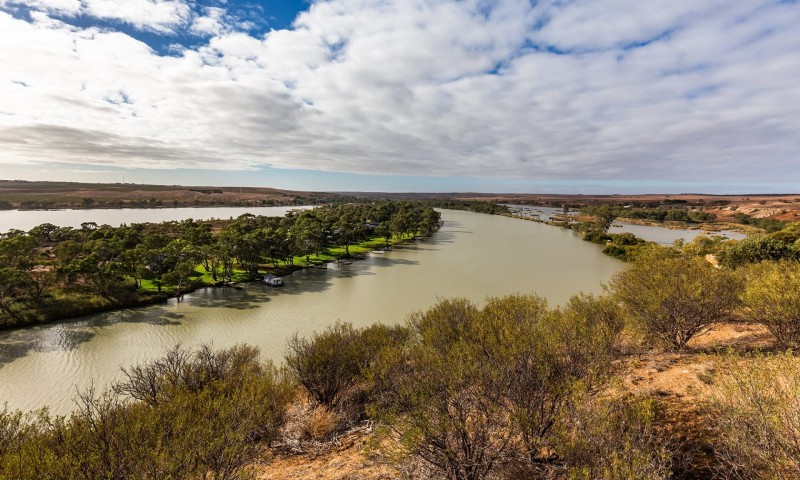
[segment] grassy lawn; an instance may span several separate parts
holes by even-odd
[[[349,250],[351,255],[356,255],[366,253],[372,250],[385,248],[386,243],[383,237],[374,236],[367,240],[350,246]],[[346,255],[346,250],[344,246],[335,246],[327,249],[327,253],[319,255],[314,254],[307,256],[311,265],[318,265],[335,260]],[[198,265],[190,276],[192,283],[211,286],[215,283],[211,275],[202,265]],[[145,291],[158,291],[155,277],[142,279],[140,290]],[[243,270],[234,268],[233,281],[238,282],[248,281],[251,277]],[[299,267],[306,266],[306,255],[294,256],[294,266]],[[389,243],[393,245],[408,239],[407,237],[402,239],[392,238]],[[162,291],[171,292],[176,289],[172,286],[162,285]],[[261,270],[268,272],[274,268],[270,265],[262,265]],[[277,270],[286,271],[284,267]]]
[[[192,283],[211,286],[215,283],[210,272],[206,272],[204,267],[202,265],[198,265],[190,276]],[[155,278],[142,278],[140,289],[144,291],[157,291],[158,288]],[[238,269],[234,269],[233,276],[233,282],[240,282],[249,280],[249,276],[244,270]],[[175,290],[174,286],[162,285],[162,291],[166,291],[169,292]],[[218,278],[220,276],[218,270]]]
[[[375,236],[361,243],[350,245],[349,250],[351,255],[363,254],[376,249],[381,249],[386,247],[386,243],[383,237]],[[346,255],[346,250],[344,246],[336,246],[327,249],[327,253],[319,255],[313,254],[308,256],[310,264],[316,265],[335,260]],[[306,255],[293,257],[295,265],[305,265],[306,261]],[[393,245],[397,244],[409,238],[398,239],[393,237],[388,244]]]

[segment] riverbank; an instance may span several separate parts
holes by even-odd
[[[239,267],[234,270],[231,281],[223,281],[213,280],[210,272],[206,272],[202,264],[196,267],[190,283],[179,288],[175,286],[159,288],[158,282],[142,279],[138,288],[123,291],[112,296],[69,294],[54,295],[48,298],[47,302],[30,309],[16,312],[19,317],[13,318],[5,312],[0,312],[0,331],[34,326],[83,317],[88,315],[160,304],[176,298],[180,300],[183,296],[204,288],[240,288],[241,284],[261,282],[263,275],[287,276],[296,272],[312,268],[325,268],[331,262],[362,260],[372,251],[387,249],[393,246],[415,241],[419,236],[385,239],[376,236],[348,247],[340,246],[328,248],[326,253],[294,257],[292,263],[281,265],[259,264],[258,276],[253,277]]]
[[[378,202],[374,203],[324,206],[312,209],[282,212],[280,216],[243,213],[226,221],[184,219],[125,224],[116,227],[83,220],[79,229],[44,222],[26,231],[14,229],[0,236],[0,323],[5,328],[48,322],[112,308],[154,303],[165,293],[174,296],[199,287],[261,278],[262,272],[284,274],[298,268],[354,255],[417,235],[430,235],[440,227],[440,214],[431,208],[410,202]]]

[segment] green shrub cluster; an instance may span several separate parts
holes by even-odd
[[[767,326],[776,339],[779,345],[785,348],[797,348],[800,344],[800,262],[783,260],[778,262],[766,262],[750,265],[742,271],[746,280],[742,295],[746,318],[763,324]]]
[[[5,410],[0,412],[0,479],[16,480],[35,479],[172,479],[195,478],[233,479],[248,476],[249,467],[258,454],[257,442],[273,440],[284,420],[285,405],[293,398],[294,386],[283,373],[268,363],[259,362],[257,348],[242,346],[216,352],[205,347],[193,353],[176,347],[163,359],[126,371],[126,379],[106,393],[98,394],[91,390],[80,395],[77,402],[78,410],[68,417],[53,417],[43,411],[27,414]]]
[[[411,331],[401,326],[387,326],[378,324],[362,329],[355,329],[348,323],[337,323],[322,332],[315,333],[309,338],[294,336],[289,340],[285,362],[294,379],[304,388],[310,398],[325,407],[335,409],[344,416],[348,424],[363,418],[369,391],[366,380],[369,369],[379,357],[382,350],[406,343]]]
[[[709,222],[717,219],[714,214],[705,212],[697,209],[693,209],[683,206],[668,206],[648,208],[627,208],[620,206],[609,205],[611,206],[590,206],[581,208],[582,213],[599,217],[609,217],[616,218],[621,217],[630,219],[647,220],[657,222],[677,222],[694,223]],[[666,200],[665,204],[671,203]]]
[[[674,351],[680,350],[694,337],[703,333],[716,324],[731,319],[740,304],[739,295],[742,287],[741,276],[729,270],[716,268],[703,258],[681,256],[671,249],[660,248],[650,250],[647,255],[643,255],[612,277],[608,284],[608,288],[653,341]]]
[[[355,388],[366,402],[369,416],[400,437],[413,466],[439,478],[475,480],[497,475],[523,475],[528,478],[594,478],[599,471],[609,478],[667,478],[670,457],[651,430],[651,406],[636,399],[602,399],[597,395],[614,373],[614,361],[619,355],[619,338],[625,324],[622,310],[609,297],[576,296],[561,308],[551,308],[540,297],[516,295],[489,299],[482,308],[464,299],[442,300],[427,311],[412,315],[405,327],[374,327],[358,330],[341,323],[306,340],[293,338],[286,363],[310,396],[323,404],[342,411],[342,398],[351,397]],[[601,445],[583,441],[591,434],[596,438],[613,435]]]
[[[617,342],[624,325],[621,312],[613,300],[588,296],[573,297],[565,307],[552,309],[539,296],[517,296],[489,299],[483,309],[465,300],[446,300],[411,319],[410,326],[414,334],[403,348],[385,351],[373,372],[377,400],[373,412],[400,435],[408,451],[426,467],[451,480],[487,478],[496,471],[513,468],[531,478],[562,478],[574,471],[635,470],[635,478],[666,478],[667,464],[661,461],[654,438],[643,439],[635,448],[651,461],[645,462],[627,450],[632,448],[631,436],[623,435],[610,439],[609,449],[620,452],[616,462],[608,462],[609,458],[577,455],[578,439],[584,435],[586,417],[577,408],[584,401],[599,409],[602,402],[594,395],[610,377],[617,354]],[[617,418],[609,411],[609,416],[595,424],[598,429],[611,429]],[[657,466],[653,470],[638,468],[643,464]]]

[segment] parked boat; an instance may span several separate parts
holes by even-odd
[[[268,285],[274,287],[281,286],[285,285],[282,278],[275,275],[269,274],[263,276],[263,282]]]
[[[382,249],[375,249],[377,250],[372,250],[371,253],[376,254],[383,254],[386,252]]]

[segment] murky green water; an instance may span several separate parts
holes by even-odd
[[[0,402],[7,401],[10,407],[28,409],[48,406],[56,413],[70,412],[76,388],[83,389],[93,384],[101,389],[120,376],[119,368],[159,356],[176,342],[191,347],[210,342],[220,348],[243,342],[260,346],[267,357],[281,360],[287,338],[294,333],[307,334],[341,319],[362,327],[376,322],[401,323],[410,311],[425,309],[442,297],[466,297],[479,302],[488,296],[535,292],[558,304],[580,291],[599,292],[603,283],[623,264],[602,254],[599,246],[582,241],[572,232],[528,221],[457,211],[443,211],[444,226],[435,236],[349,265],[298,272],[285,278],[287,286],[277,289],[253,283],[240,290],[229,288],[207,289],[186,296],[184,302],[102,314],[40,327],[0,333]]]

